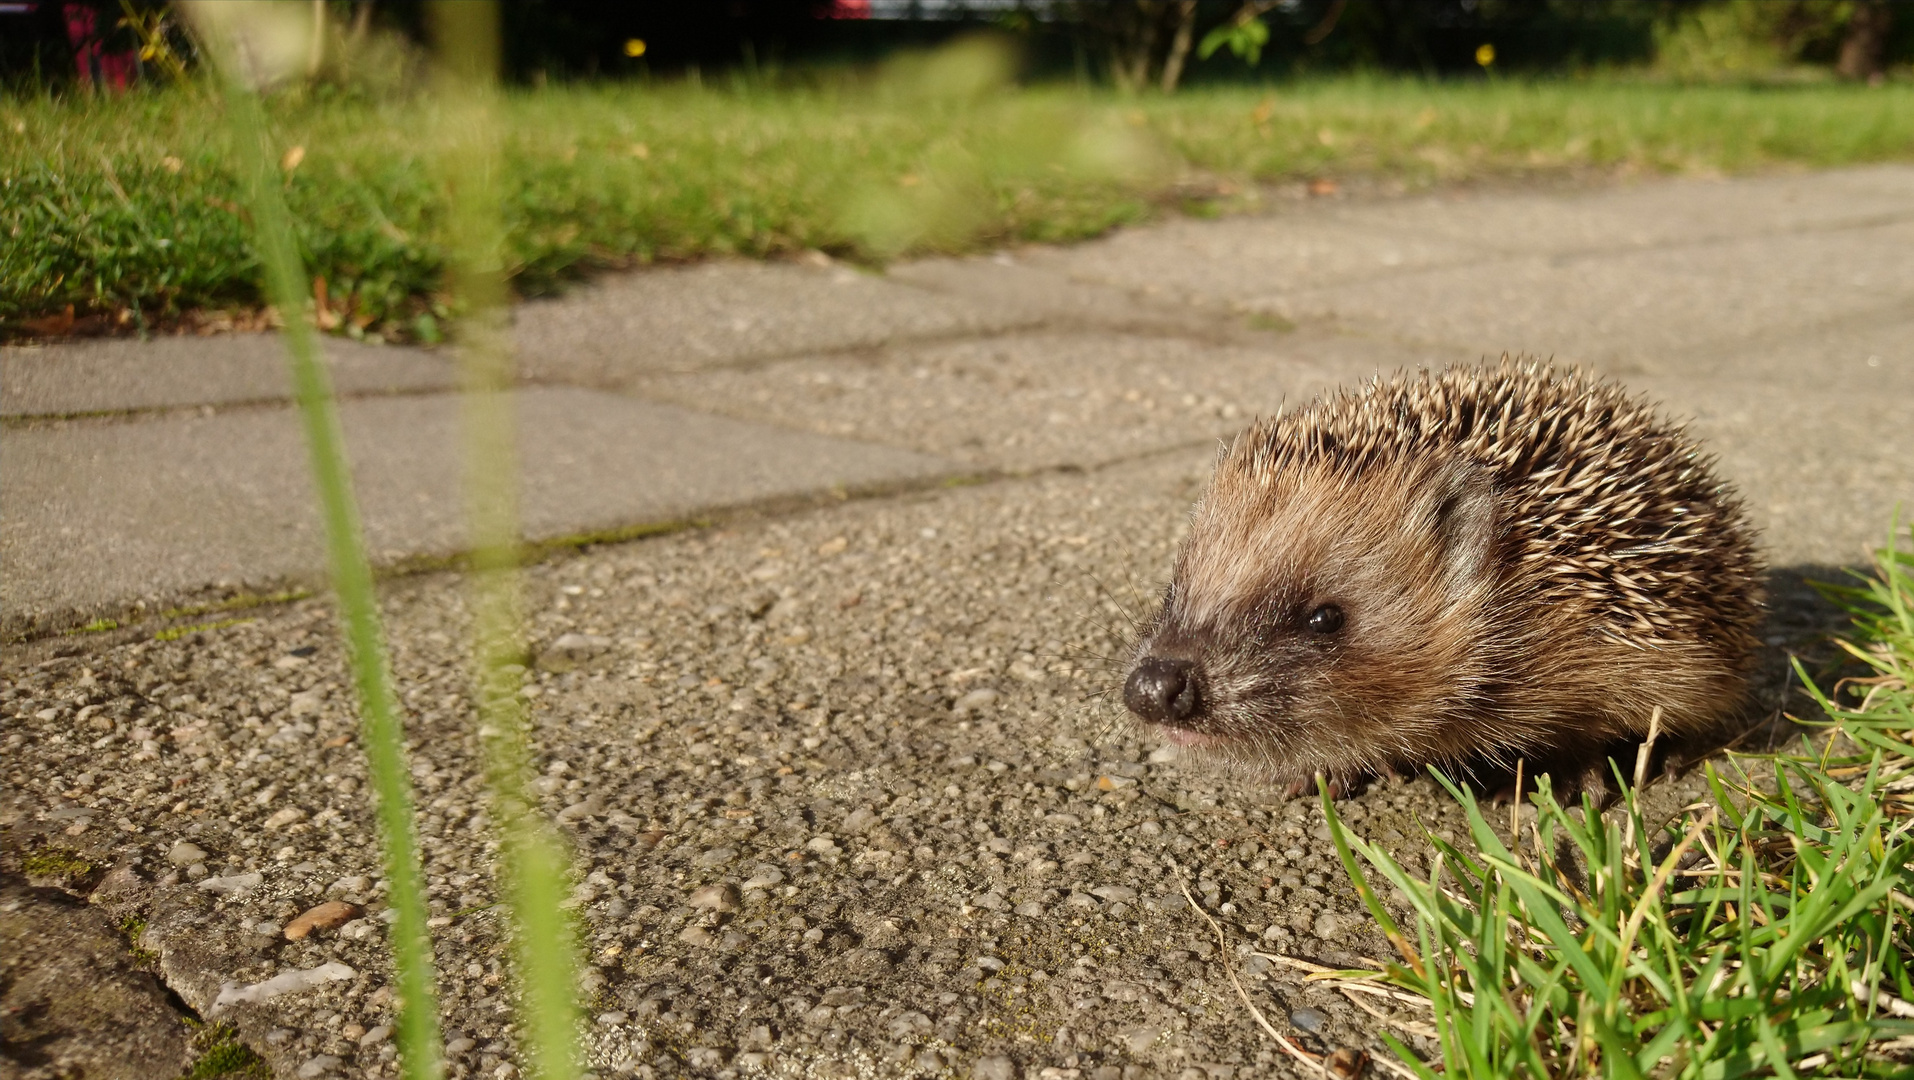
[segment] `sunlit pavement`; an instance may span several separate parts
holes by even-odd
[[[1343,965],[1386,948],[1354,905],[1311,805],[1178,764],[1126,726],[1105,697],[1130,616],[1144,610],[1216,443],[1258,413],[1379,371],[1525,351],[1592,366],[1688,417],[1746,498],[1778,575],[1765,694],[1777,695],[1781,653],[1826,625],[1798,582],[1859,561],[1914,489],[1914,171],[1896,166],[1740,180],[1658,181],[1576,192],[1468,192],[1388,199],[1285,199],[1261,217],[1166,223],[1074,247],[902,264],[881,275],[831,263],[721,264],[632,274],[519,308],[524,514],[530,540],[665,535],[561,549],[527,576],[544,794],[576,850],[593,1061],[600,1074],[747,1074],[755,1068],[1020,1075],[1250,1075],[1288,1067],[1241,1009],[1222,967],[1233,963],[1262,1008],[1311,1047],[1379,1048],[1376,1019],[1249,949]],[[54,847],[98,868],[65,881],[93,895],[89,910],[9,885],[6,934],[71,933],[70,977],[157,1001],[148,1011],[49,994],[50,1047],[123,1013],[123,1039],[90,1038],[103,1072],[172,1076],[184,1045],[155,986],[104,953],[131,917],[167,986],[202,1015],[227,1020],[286,1077],[392,1075],[380,886],[342,662],[323,600],[244,601],[315,585],[321,542],[276,340],[230,336],[4,349],[0,534],[8,871]],[[461,663],[460,582],[434,562],[460,550],[456,373],[445,353],[329,344],[374,558],[396,569],[386,599],[422,801],[453,1074],[501,1077],[516,1045]],[[1425,782],[1375,788],[1348,804],[1357,829],[1414,852],[1415,820],[1454,824]],[[354,906],[342,923],[288,942],[286,923],[329,898]],[[1176,874],[1225,926],[1225,945],[1187,907]],[[299,970],[314,973],[278,996],[246,989]]]

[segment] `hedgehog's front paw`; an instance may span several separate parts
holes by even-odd
[[[1367,781],[1374,778],[1367,776],[1353,778],[1338,776],[1326,777],[1326,785],[1329,796],[1333,801],[1360,794],[1367,787]],[[1321,772],[1307,779],[1292,781],[1283,788],[1283,797],[1287,799],[1306,794],[1312,794],[1316,791],[1318,779],[1324,779]]]

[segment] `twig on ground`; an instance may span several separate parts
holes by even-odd
[[[1380,1021],[1412,1035],[1433,1040],[1439,1038],[1439,1033],[1430,1025],[1416,1021],[1407,1021],[1392,1017],[1362,1000],[1358,991],[1370,991],[1372,988],[1348,985],[1339,985],[1335,987],[1358,1008]]]
[[[1235,991],[1259,1026],[1283,1049],[1302,1063],[1315,1069],[1320,1075],[1327,1076],[1327,1069],[1322,1059],[1306,1052],[1276,1030],[1263,1012],[1252,1000],[1236,975],[1233,964],[1229,963],[1229,945],[1227,936],[1221,926],[1195,899],[1181,870],[1172,865],[1180,889],[1191,907],[1207,922],[1217,938],[1219,947],[1223,952],[1225,971]]]
[[[1198,903],[1180,869],[1172,865],[1180,890],[1191,907],[1208,923],[1224,953],[1225,970],[1235,991],[1259,1026],[1287,1053],[1324,1076],[1328,1076],[1327,1061],[1302,1049],[1291,1040],[1279,1033],[1247,993],[1228,958],[1229,946],[1227,935],[1220,924]],[[1416,1074],[1404,1066],[1385,1058],[1372,1056],[1367,1058],[1370,1063],[1406,1080],[1416,1080]],[[1251,953],[1272,960],[1287,962],[1314,972],[1328,972],[1334,970],[1275,954]],[[1425,1034],[1364,1006],[1366,1011],[1413,1034]],[[1433,1030],[1426,1033],[1433,1038]]]

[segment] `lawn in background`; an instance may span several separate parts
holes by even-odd
[[[987,57],[971,67],[797,87],[608,84],[519,91],[505,103],[504,189],[513,285],[522,296],[548,292],[592,269],[727,255],[766,257],[814,249],[866,263],[914,253],[970,251],[1010,242],[1077,240],[1166,211],[1254,209],[1259,186],[1303,180],[1380,179],[1417,187],[1485,178],[1720,173],[1914,159],[1914,86],[1686,87],[1630,81],[1458,82],[1357,78],[1135,98],[1061,88],[1010,89],[994,81]],[[10,336],[165,325],[190,312],[256,310],[259,278],[217,95],[189,86],[109,98],[0,98],[0,332]],[[308,262],[326,290],[320,325],[335,332],[432,341],[444,316],[445,200],[429,167],[437,129],[429,99],[320,90],[283,92],[270,105],[283,178]]]

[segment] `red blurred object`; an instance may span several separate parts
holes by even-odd
[[[831,0],[827,17],[834,19],[871,19],[871,0]]]
[[[136,50],[107,51],[104,38],[111,25],[102,28],[99,10],[85,3],[69,2],[61,6],[81,83],[96,87],[109,87],[116,91],[124,90],[134,82],[139,72]]]

